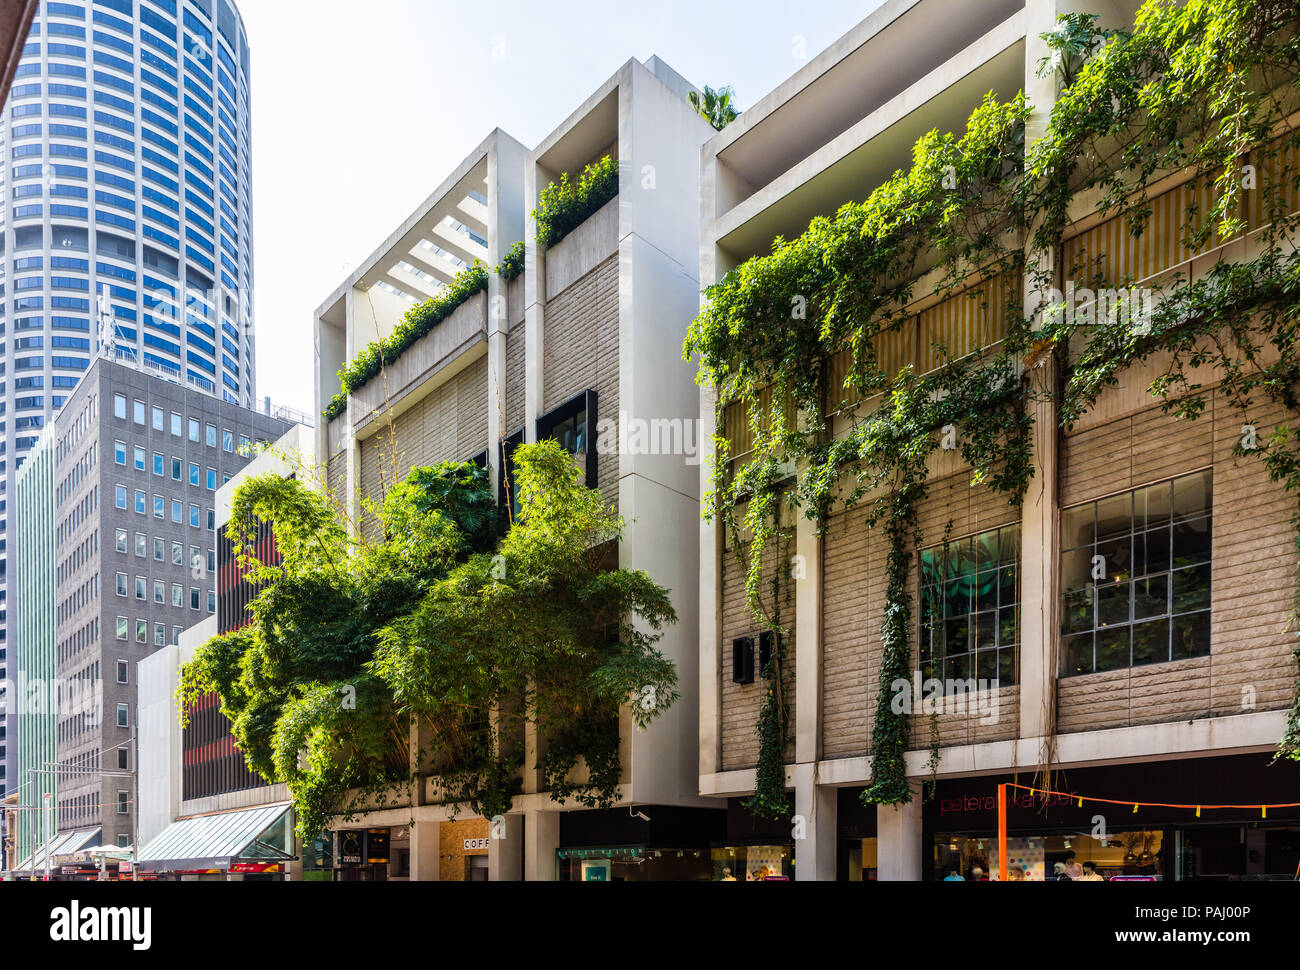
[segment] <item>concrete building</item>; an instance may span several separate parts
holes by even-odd
[[[278,439],[288,425],[284,420],[244,409],[190,387],[100,357],[47,431],[53,469],[24,476],[18,505],[52,500],[53,572],[19,574],[32,586],[52,582],[53,625],[55,657],[53,675],[60,694],[55,709],[44,708],[32,729],[33,751],[55,737],[57,832],[84,832],[108,846],[128,846],[133,840],[133,742],[137,739],[136,664],[158,649],[178,643],[183,631],[216,611],[216,498],[218,489],[245,466],[258,445]],[[32,589],[19,605],[24,629],[43,622],[31,614],[43,601]],[[49,677],[48,660],[40,661],[43,639],[35,638],[30,649],[40,675]],[[16,683],[33,679],[20,660]],[[39,545],[30,550],[34,564],[48,548]],[[29,548],[19,547],[19,560],[27,565]],[[19,653],[26,659],[30,646],[23,640]],[[47,768],[34,756],[29,768]]]
[[[698,152],[712,130],[686,102],[689,85],[658,58],[625,64],[531,152],[498,130],[482,143],[415,214],[322,305],[317,314],[318,402],[323,406],[339,388],[336,372],[365,345],[390,332],[408,308],[474,258],[495,267],[515,242],[525,241],[525,272],[508,284],[493,271],[488,292],[464,305],[350,400],[347,412],[321,428],[319,442],[332,491],[354,511],[363,495],[376,498],[410,467],[450,460],[482,460],[500,484],[514,445],[552,436],[566,420],[579,426],[570,439],[587,458],[588,478],[628,521],[619,565],[643,570],[671,590],[680,621],[658,646],[676,663],[683,698],[645,733],[623,723],[623,786],[617,807],[605,813],[558,805],[539,787],[538,738],[526,732],[522,794],[501,824],[503,838],[488,838],[487,819],[449,821],[449,807],[435,803],[436,778],[422,777],[416,804],[368,814],[355,825],[339,823],[340,837],[356,840],[369,829],[385,830],[391,862],[379,876],[410,879],[457,879],[702,878],[708,868],[709,845],[724,830],[722,813],[698,798],[694,771],[697,479],[684,448],[643,455],[613,444],[598,447],[599,431],[662,421],[693,425],[695,392],[692,369],[680,359],[681,342],[698,306]],[[619,195],[547,252],[538,247],[529,217],[546,185],[612,153],[619,161]]]
[[[94,3],[46,2],[30,27],[0,125],[0,145],[11,164],[6,180],[6,204],[0,212],[0,281],[8,288],[0,316],[10,335],[3,352],[8,379],[0,384],[0,444],[0,598],[0,663],[15,634],[12,579],[6,571],[5,547],[14,545],[14,519],[4,513],[8,482],[46,425],[66,402],[101,347],[111,343],[124,358],[246,408],[255,406],[252,306],[253,264],[250,132],[250,54],[242,19],[230,0],[101,0]],[[0,774],[0,788],[15,780]]]
[[[800,879],[928,880],[996,865],[996,786],[1049,768],[1069,792],[1182,804],[1206,801],[1231,789],[1240,802],[1294,802],[1295,770],[1266,765],[1282,734],[1296,674],[1286,627],[1295,569],[1289,498],[1257,462],[1232,460],[1241,424],[1226,412],[1180,423],[1163,414],[1146,389],[1156,373],[1131,373],[1067,434],[1048,403],[1036,414],[1035,479],[1021,510],[971,480],[955,452],[936,460],[919,520],[923,534],[986,550],[1008,538],[1002,606],[1010,622],[997,641],[1007,661],[990,656],[997,717],[942,713],[937,722],[942,752],[932,801],[919,797],[928,770],[928,717],[914,715],[907,769],[919,795],[905,808],[864,809],[860,796],[872,773],[872,733],[880,666],[887,541],[851,513],[834,515],[822,534],[800,517],[795,548],[810,567],[791,595],[786,689],[793,707],[786,781],[807,837],[794,839],[788,822],[769,830],[762,853],[778,852]],[[1033,140],[1056,96],[1055,79],[1037,72],[1058,13],[1100,12],[1104,26],[1128,25],[1137,3],[1007,0],[955,5],[938,0],[890,0],[710,141],[703,156],[701,282],[710,285],[750,257],[767,254],[774,237],[796,238],[814,218],[866,197],[895,171],[910,166],[912,144],[929,130],[959,131],[986,91],[1007,100],[1023,89],[1036,110],[1028,125]],[[1098,838],[1093,805],[1053,804],[1049,814],[1032,800],[1012,805],[1010,849],[1037,878],[1068,850],[1108,871],[1176,879],[1293,877],[1300,845],[1300,820],[1257,808],[1205,818],[1183,811],[1120,811]],[[1175,505],[1174,539],[1208,576],[1201,600],[1180,612],[1178,594],[1157,622],[1174,625],[1173,652],[1163,662],[1111,664],[1062,642],[1061,623],[1081,546],[1094,529],[1137,533],[1122,509],[1132,496]],[[733,651],[744,648],[756,627],[744,603],[744,581],[716,523],[700,530],[699,791],[733,806],[755,790],[757,685],[733,675]],[[1110,253],[1143,286],[1174,269],[1196,274],[1224,253],[1220,249],[1189,260],[1172,237],[1159,237],[1148,264],[1116,242],[1123,229],[1079,204],[1058,266],[1071,266],[1082,251]],[[912,309],[944,328],[956,318],[930,297]],[[706,389],[700,402],[705,441],[716,426],[713,394]],[[1173,178],[1168,195],[1151,200],[1158,214],[1180,212]],[[743,419],[725,428],[743,460]]]
[[[244,611],[255,592],[239,575],[225,531],[235,490],[248,477],[272,473],[309,478],[315,475],[315,429],[298,423],[222,487],[217,494],[218,552],[218,612],[182,633],[179,643],[165,647],[139,664],[140,746],[140,870],[157,878],[187,881],[302,880],[305,866],[320,873],[312,845],[304,848],[294,833],[290,793],[284,785],[269,785],[247,770],[214,694],[204,700],[182,729],[176,699],[181,669],[210,638],[237,629],[248,621]],[[267,564],[275,562],[274,539],[268,535],[260,557]]]

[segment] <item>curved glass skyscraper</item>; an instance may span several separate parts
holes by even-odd
[[[251,297],[253,266],[250,161],[249,50],[241,15],[229,0],[44,0],[32,28],[0,126],[0,145],[5,161],[0,185],[0,589],[9,590],[7,554],[14,532],[11,481],[37,438],[100,351],[233,403],[252,408],[255,397]],[[11,609],[0,602],[0,680],[5,676],[7,646],[14,635]],[[0,766],[8,759],[0,729]],[[0,774],[0,790],[17,781]]]

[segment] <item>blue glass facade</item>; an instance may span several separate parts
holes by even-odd
[[[241,16],[229,0],[44,0],[32,28],[0,126],[0,150],[5,154],[0,207],[0,550],[0,681],[14,632],[8,604],[12,577],[7,560],[14,527],[9,511],[12,478],[42,431],[101,350],[232,403],[251,408],[255,399],[251,292],[253,281],[248,43]],[[4,744],[4,718],[0,715],[0,768],[12,769]],[[16,782],[4,769],[0,787],[10,790]]]

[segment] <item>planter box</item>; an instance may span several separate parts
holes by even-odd
[[[619,198],[615,197],[545,254],[546,300],[552,299],[616,252],[619,244]]]
[[[476,343],[487,339],[487,295],[479,292],[413,345],[400,357],[386,368],[387,373],[378,375],[352,396],[349,406],[354,432],[360,431],[390,404],[397,411],[399,403],[413,391],[426,384]]]

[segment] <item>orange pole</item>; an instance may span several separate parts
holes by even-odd
[[[1004,883],[1008,880],[1007,817],[1007,784],[999,784],[998,789],[998,826],[999,880]]]

